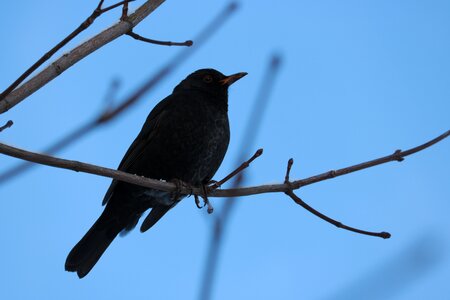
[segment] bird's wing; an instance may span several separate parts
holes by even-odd
[[[158,130],[159,125],[164,117],[167,113],[166,109],[169,103],[175,99],[174,95],[170,95],[156,105],[147,118],[140,132],[136,138],[130,146],[119,165],[118,170],[127,171],[128,167],[133,164],[134,161],[143,154],[145,148],[152,137]],[[117,180],[113,180],[107,192],[106,193],[102,202],[102,205],[104,205],[108,202],[111,197],[118,182]]]

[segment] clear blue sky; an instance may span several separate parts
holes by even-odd
[[[274,88],[255,147],[264,147],[264,155],[250,167],[248,185],[282,181],[287,158],[295,157],[292,178],[301,178],[389,154],[396,149],[413,147],[450,129],[450,1],[252,1],[248,0],[220,31],[141,102],[108,126],[99,129],[57,156],[115,168],[139,130],[149,111],[186,75],[199,68],[212,67],[228,74],[245,70],[250,74],[230,89],[231,144],[225,160],[216,177],[220,178],[233,168],[247,119],[269,58],[275,52],[283,55],[282,69]],[[300,196],[315,208],[347,224],[369,230],[392,232],[390,241],[364,236],[337,229],[309,214],[282,194],[270,194],[241,198],[227,232],[213,299],[445,299],[450,293],[450,261],[449,257],[450,227],[450,139],[398,163],[392,163],[306,187],[299,192]],[[183,201],[149,232],[141,234],[137,231],[115,241],[89,275],[82,280],[64,270],[64,262],[68,253],[101,213],[101,200],[111,180],[105,178],[46,167],[38,167],[0,188],[0,223],[2,230],[0,253],[0,299],[197,299],[212,220],[205,210],[197,210],[191,197]],[[12,119],[16,125],[0,134],[0,141],[38,151],[94,116],[104,105],[104,96],[112,79],[119,78],[122,83],[119,95],[124,97],[182,49],[143,44],[128,37],[122,37],[82,61],[9,112],[0,116],[0,124]],[[27,1],[2,2],[0,73],[0,87],[4,88],[38,58],[77,26],[95,7],[96,1]],[[182,41],[192,38],[226,5],[227,1],[168,1],[136,28],[136,32],[155,39]],[[116,21],[121,9],[104,16],[68,46],[67,50]],[[16,159],[0,156],[1,171],[18,163]],[[216,198],[212,202],[218,210],[225,200]],[[144,2],[137,0],[132,8]]]

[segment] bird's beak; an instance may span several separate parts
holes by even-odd
[[[220,80],[220,83],[223,85],[229,86],[233,84],[235,82],[248,74],[247,72],[241,72],[225,77],[224,79]]]

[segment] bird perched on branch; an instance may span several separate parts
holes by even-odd
[[[228,77],[213,69],[201,69],[191,74],[177,85],[171,94],[154,107],[147,118],[140,132],[127,151],[118,168],[122,171],[150,178],[170,181],[177,180],[196,186],[207,185],[221,164],[228,147],[230,135],[228,117],[228,87],[248,73],[241,72]],[[103,200],[106,206],[102,214],[86,234],[70,252],[65,263],[65,270],[76,272],[81,279],[88,274],[117,235],[121,232],[127,232],[134,228],[142,214],[151,207],[150,212],[143,222],[140,229],[142,233],[149,229],[186,195],[175,197],[170,193],[147,188],[120,181],[113,180]]]

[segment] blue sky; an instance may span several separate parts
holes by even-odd
[[[246,123],[270,57],[274,52],[282,55],[283,63],[254,146],[264,148],[264,155],[250,167],[247,185],[283,181],[287,158],[295,157],[291,178],[301,178],[368,160],[420,144],[450,129],[450,1],[376,1],[241,1],[240,9],[217,33],[142,101],[112,123],[95,131],[62,152],[58,156],[115,168],[153,106],[171,92],[174,86],[188,74],[199,68],[212,67],[228,74],[246,70],[249,74],[230,89],[229,114],[232,133],[230,148],[216,177],[220,178],[233,169]],[[306,212],[282,194],[270,194],[241,198],[227,231],[213,296],[217,299],[441,299],[450,293],[450,261],[448,254],[450,235],[450,190],[448,170],[450,165],[450,141],[446,140],[399,163],[395,162],[305,187],[297,193],[313,207],[349,225],[369,230],[392,232],[392,239],[386,240],[364,236],[337,229]],[[83,281],[63,269],[68,252],[102,212],[101,200],[111,180],[96,176],[46,167],[37,167],[0,187],[0,223],[3,229],[0,251],[0,299],[117,299],[128,297],[159,299],[197,299],[213,217],[196,208],[192,198],[185,199],[145,235],[136,231],[115,241],[89,275]],[[124,36],[104,47],[79,63],[0,118],[1,125],[11,118],[16,125],[0,134],[0,141],[37,152],[88,120],[105,106],[104,98],[112,79],[121,80],[120,98],[132,91],[182,49],[145,44]],[[1,23],[0,87],[5,87],[88,16],[96,4],[76,1],[34,1],[4,2]],[[136,28],[136,32],[155,39],[182,41],[193,38],[228,2],[224,1],[168,1]],[[70,49],[117,20],[120,9],[103,16],[65,49]],[[16,159],[0,156],[0,169],[4,170],[19,163]],[[215,197],[213,203],[218,211],[225,200]]]

